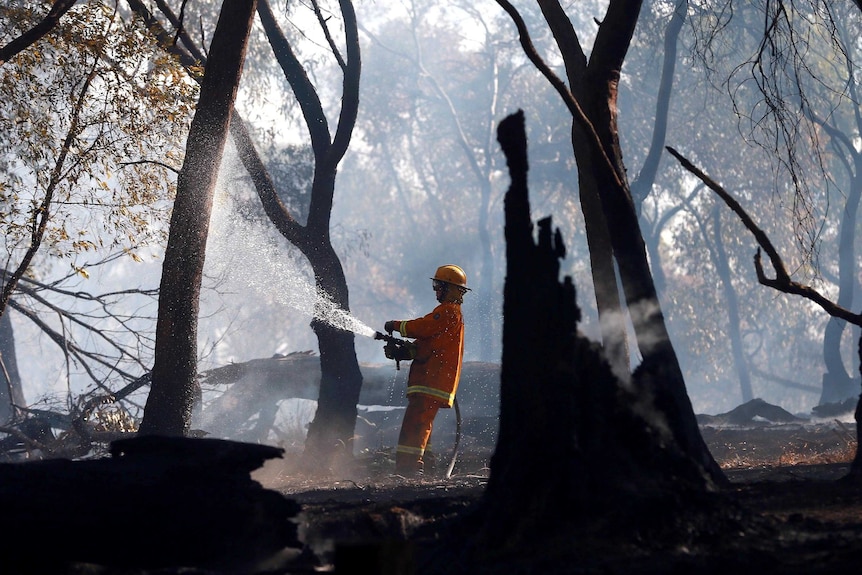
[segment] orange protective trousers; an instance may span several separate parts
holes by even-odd
[[[408,402],[401,428],[396,453],[396,473],[408,473],[423,471],[424,465],[423,456],[431,434],[434,420],[440,407],[445,405],[445,402],[420,393],[408,395]]]

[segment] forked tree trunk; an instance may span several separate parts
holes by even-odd
[[[307,71],[280,29],[268,0],[260,0],[259,15],[268,39],[303,112],[315,158],[315,171],[306,226],[300,225],[283,206],[267,173],[248,146],[241,155],[253,178],[266,213],[281,234],[306,256],[314,272],[316,288],[327,295],[341,310],[350,313],[347,283],[341,263],[331,243],[330,222],[337,168],[348,147],[358,111],[361,62],[358,31],[355,12],[351,0],[339,0],[343,24],[346,57],[343,62],[342,107],[334,135],[330,135],[329,124],[318,94]],[[352,439],[356,421],[356,405],[362,385],[362,378],[355,352],[354,335],[316,320],[312,325],[319,342],[321,370],[320,394],[317,411],[309,428],[303,459],[305,469],[310,472],[330,472],[339,461],[352,458]]]
[[[566,254],[558,231],[552,232],[550,217],[539,222],[538,242],[534,242],[527,188],[527,158],[523,116],[520,112],[501,121],[497,134],[507,158],[512,182],[505,200],[505,236],[507,244],[507,266],[503,311],[504,315],[499,440],[492,459],[477,550],[496,554],[516,551],[521,545],[568,533],[567,529],[604,517],[610,507],[633,521],[639,506],[632,503],[678,501],[688,494],[706,494],[714,479],[678,444],[668,425],[679,415],[671,404],[654,402],[652,396],[635,392],[647,388],[637,378],[661,377],[662,365],[653,365],[635,376],[635,386],[624,385],[615,377],[597,345],[576,334],[580,316],[571,279],[558,280],[559,260]]]
[[[617,126],[617,96],[622,67],[639,15],[642,0],[612,0],[600,25],[589,58],[582,49],[577,34],[559,0],[539,0],[539,4],[563,57],[572,92],[560,81],[540,58],[531,44],[524,41],[526,25],[507,0],[497,0],[517,22],[528,57],[550,79],[567,104],[579,128],[588,138],[573,138],[580,177],[595,181],[618,275],[640,354],[643,358],[635,378],[635,385],[646,385],[640,392],[652,396],[663,411],[674,414],[667,422],[678,445],[717,481],[723,481],[723,474],[700,435],[693,409],[685,387],[684,377],[669,335],[650,268],[645,245],[627,180]]]

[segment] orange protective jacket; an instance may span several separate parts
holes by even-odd
[[[416,355],[412,362],[408,379],[407,396],[418,392],[440,400],[445,404],[441,407],[452,407],[459,382],[464,348],[464,327],[460,304],[445,301],[439,305],[430,313],[424,317],[400,322],[398,330],[402,336],[415,339],[416,347]]]

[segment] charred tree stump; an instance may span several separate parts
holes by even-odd
[[[6,533],[0,540],[0,552],[5,567],[21,573],[57,572],[69,564],[84,563],[116,568],[155,569],[177,567],[196,567],[222,572],[251,572],[251,568],[276,556],[298,555],[297,525],[290,520],[299,512],[299,505],[276,491],[267,490],[251,479],[250,472],[284,452],[279,448],[211,439],[148,436],[115,441],[111,447],[112,457],[87,461],[51,460],[28,463],[0,464],[0,508]]]
[[[631,527],[631,520],[665,514],[639,513],[646,508],[681,515],[686,493],[697,497],[707,493],[712,481],[701,465],[679,448],[667,419],[675,414],[660,410],[637,381],[626,385],[615,377],[597,346],[576,333],[581,313],[575,302],[575,289],[569,277],[559,282],[559,261],[566,253],[558,230],[553,233],[550,218],[538,222],[537,242],[533,237],[527,186],[528,159],[523,113],[519,112],[501,121],[497,135],[507,159],[512,183],[505,199],[505,234],[507,245],[507,271],[504,290],[504,316],[499,440],[491,461],[489,482],[483,499],[477,549],[482,556],[506,554],[550,537],[567,537],[578,527],[601,524]],[[643,376],[660,377],[660,366],[652,366]]]

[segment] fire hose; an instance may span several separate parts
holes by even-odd
[[[400,362],[412,360],[415,357],[416,347],[414,343],[377,331],[373,339],[385,341],[384,349],[384,353],[387,358],[395,360],[396,364],[396,369],[400,371]],[[456,435],[451,457],[444,476],[445,479],[450,479],[457,459],[462,432],[462,419],[457,397],[453,399],[453,406],[456,416]]]

